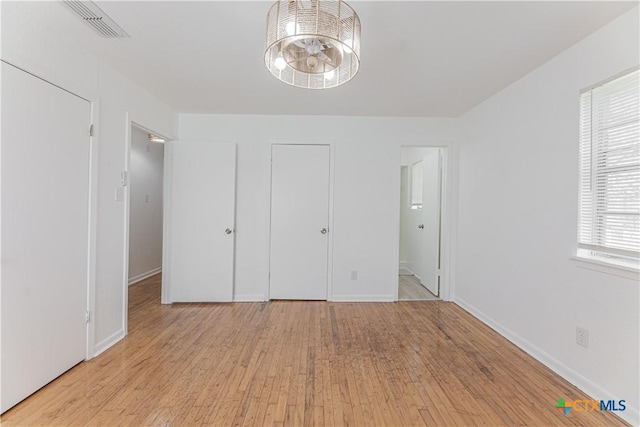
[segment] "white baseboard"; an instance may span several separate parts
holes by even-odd
[[[340,302],[394,302],[394,295],[339,295],[332,298],[327,301]],[[232,302],[263,302],[268,301],[263,294],[245,294],[241,295],[235,295]]]
[[[615,414],[626,421],[635,426],[640,425],[640,413],[636,403],[629,400],[622,396],[616,396],[602,388],[568,366],[564,364],[530,342],[503,325],[497,322],[470,304],[456,296],[453,301],[455,303],[527,353],[588,395],[594,399],[613,399],[615,400],[626,399],[626,410],[622,412],[616,412]]]
[[[394,295],[334,295],[329,301],[336,302],[395,302]]]
[[[141,281],[156,274],[161,272],[162,271],[162,267],[158,267],[156,268],[151,270],[147,272],[137,275],[133,277],[129,278],[128,284],[131,285]]]
[[[234,295],[233,300],[233,302],[262,302],[266,301],[264,295],[260,294],[243,294],[239,295]]]
[[[93,357],[95,357],[102,353],[121,340],[125,337],[124,331],[125,330],[121,329],[116,332],[103,340],[99,343],[95,345]]]

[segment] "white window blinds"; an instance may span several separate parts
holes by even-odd
[[[580,171],[578,247],[587,250],[597,256],[638,258],[640,246],[640,109],[639,72],[635,71],[583,92],[580,99]]]
[[[411,170],[411,175],[412,179],[411,184],[411,207],[414,209],[421,209],[423,204],[423,161],[418,161],[412,165]]]

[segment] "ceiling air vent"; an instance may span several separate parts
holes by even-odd
[[[125,38],[130,36],[92,1],[64,0],[64,3],[82,19],[97,31],[102,36],[106,38]]]

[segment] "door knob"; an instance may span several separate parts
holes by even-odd
[[[232,232],[233,231],[229,228],[227,228],[226,230],[225,228],[225,233],[227,234],[231,234]]]
[[[424,224],[419,224],[418,227],[420,229],[424,229]]]
[[[326,234],[328,230],[326,229],[328,228],[323,228],[319,231],[323,234]]]

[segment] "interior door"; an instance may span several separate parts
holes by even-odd
[[[327,300],[328,257],[328,232],[330,169],[330,147],[325,145],[272,145],[272,156],[270,267],[270,299]]]
[[[441,149],[431,150],[423,159],[423,171],[424,175],[423,188],[423,206],[422,210],[423,222],[421,245],[421,268],[420,281],[430,292],[437,296],[439,295],[439,276],[440,242],[441,192]]]
[[[1,412],[5,411],[86,358],[86,327],[88,265],[89,207],[90,106],[89,102],[2,62],[1,213],[2,255],[1,290],[2,300],[1,325]]]
[[[169,243],[169,278],[170,298],[171,302],[221,302],[232,301],[233,297],[235,199],[236,179],[236,145],[232,143],[224,143],[189,141],[169,141],[171,161],[171,184],[170,211],[169,215],[171,227]]]

